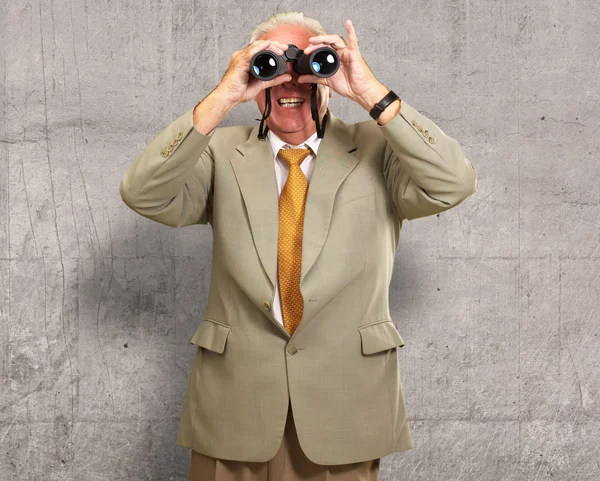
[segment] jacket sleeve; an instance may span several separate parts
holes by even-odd
[[[377,124],[387,141],[384,154],[383,171],[387,189],[390,194],[397,213],[400,218],[410,220],[443,212],[457,205],[478,190],[476,170],[464,154],[458,142],[444,133],[435,123],[423,115],[402,99],[400,113],[384,126]]]
[[[175,120],[156,136],[126,171],[120,183],[120,195],[126,205],[139,214],[147,218],[172,227],[182,227],[193,224],[206,224],[212,221],[212,187],[214,179],[214,160],[208,145],[216,128],[207,135],[202,134],[193,126],[193,107]]]

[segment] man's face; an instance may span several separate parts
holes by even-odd
[[[291,62],[287,62],[287,73],[293,76],[291,80],[271,88],[271,112],[266,122],[267,126],[284,141],[299,144],[316,132],[316,126],[311,113],[311,83],[297,83],[299,75],[294,70]],[[285,44],[295,44],[301,51],[310,45],[309,38],[316,35],[311,31],[307,29],[294,26],[284,25],[262,37],[263,40],[272,39]],[[317,102],[320,123],[327,109],[332,92],[328,86],[317,84]],[[291,98],[304,98],[304,102],[300,106],[284,107],[278,102],[282,98]],[[261,113],[265,111],[265,91],[263,88],[255,98]]]

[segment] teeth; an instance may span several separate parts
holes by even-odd
[[[286,104],[297,103],[303,103],[304,99],[288,98],[282,98],[278,100],[280,105]]]

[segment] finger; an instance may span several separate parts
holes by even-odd
[[[259,45],[261,45],[272,41],[268,39],[259,39],[254,41],[248,45],[249,48],[253,48]]]
[[[338,35],[317,35],[319,36],[310,37],[309,42],[313,44],[316,43],[324,43],[335,46],[339,48],[342,48],[346,46],[345,40]]]
[[[277,46],[285,51],[286,50],[289,48],[289,45],[284,43],[272,40],[272,44]]]
[[[253,51],[251,55],[253,55],[258,52],[262,50],[270,50],[282,56],[284,52],[289,48],[288,45],[271,39],[267,39],[265,40],[257,40],[250,45],[257,44],[254,46],[258,47],[258,50]]]
[[[275,53],[280,56],[282,56],[285,51],[285,50],[282,49],[271,44],[267,50],[269,50]]]
[[[248,54],[250,58],[255,54],[263,50],[267,49],[270,43],[270,40],[259,40],[249,49]]]
[[[327,47],[332,48],[337,51],[337,50],[341,50],[346,47],[345,43],[343,46],[338,40],[338,43],[333,43],[331,44],[327,43],[323,43],[310,45],[304,50],[304,54],[307,55],[321,47]]]
[[[278,85],[291,80],[292,76],[289,74],[283,74],[269,81],[265,82],[265,87],[263,88],[272,87]]]
[[[353,49],[358,49],[358,41],[352,21],[349,18],[346,22],[346,25],[348,33],[348,46],[352,48]]]
[[[315,50],[321,47],[326,46],[330,46],[327,44],[316,44],[314,45],[310,45],[304,50],[304,54],[307,55],[308,55]]]
[[[277,41],[273,39],[261,39],[254,42],[260,42],[267,41],[271,43],[269,45],[273,47],[277,47],[283,50],[284,51],[288,49],[289,47],[287,44]]]
[[[315,83],[324,85],[328,85],[327,79],[325,78],[318,77],[313,75],[302,75],[298,77],[298,82],[301,83]]]

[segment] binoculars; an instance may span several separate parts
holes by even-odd
[[[339,68],[340,64],[340,60],[338,54],[331,47],[320,47],[306,56],[303,51],[293,44],[288,44],[288,48],[281,57],[270,50],[263,50],[255,54],[252,58],[250,64],[250,71],[253,76],[260,80],[266,81],[271,80],[287,72],[287,62],[293,62],[293,68],[300,75],[304,75],[309,74],[324,78],[333,76]]]

